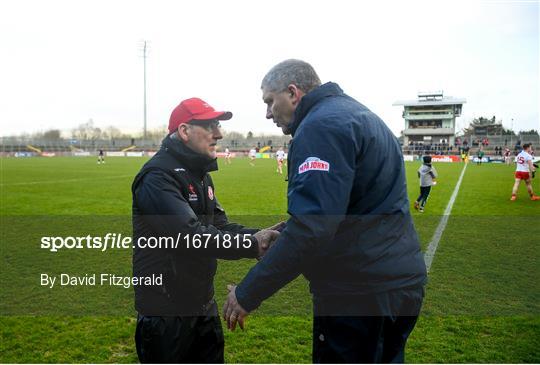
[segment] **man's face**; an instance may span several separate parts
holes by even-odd
[[[180,138],[184,141],[185,145],[195,152],[206,156],[212,159],[216,159],[216,145],[218,140],[223,138],[220,130],[220,126],[218,120],[212,120],[208,121],[193,121],[188,124],[181,125],[178,131]]]
[[[263,87],[263,102],[267,105],[266,118],[268,119],[272,119],[275,124],[282,129],[283,133],[287,135],[291,133],[289,127],[293,120],[295,110],[298,104],[293,91],[287,90],[280,92],[276,92],[270,91]]]

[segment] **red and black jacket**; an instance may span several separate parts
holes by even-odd
[[[163,285],[157,286],[135,285],[135,308],[141,315],[196,315],[201,307],[210,301],[214,295],[213,280],[217,266],[217,258],[227,259],[256,258],[258,253],[256,238],[249,236],[259,230],[246,228],[241,225],[229,222],[214,193],[214,185],[208,172],[217,170],[217,161],[196,153],[187,147],[180,140],[169,137],[165,138],[159,151],[143,167],[136,177],[132,185],[133,200],[132,215],[134,245],[133,260],[133,275],[137,277],[155,275],[163,275]],[[148,248],[141,248],[138,242],[147,242],[149,237],[170,237],[179,244],[174,247]],[[194,236],[203,241],[203,246],[196,248],[198,242],[193,241]],[[232,240],[233,244],[228,247],[223,243]]]

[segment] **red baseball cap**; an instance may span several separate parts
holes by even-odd
[[[232,118],[232,113],[228,111],[217,111],[207,103],[199,98],[191,98],[182,101],[172,112],[169,122],[169,133],[174,132],[180,124],[188,123],[193,120],[228,120]]]

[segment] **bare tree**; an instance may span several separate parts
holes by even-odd
[[[48,130],[43,133],[43,139],[51,141],[57,141],[61,139],[61,134],[60,130],[56,129],[50,129],[52,130]]]
[[[72,130],[72,137],[81,140],[94,140],[102,138],[102,132],[100,128],[94,126],[93,119],[89,119],[86,123],[82,123],[77,127]]]
[[[122,134],[122,132],[117,128],[111,125],[106,128],[104,133],[106,134],[108,138],[112,140],[116,139],[121,138]]]

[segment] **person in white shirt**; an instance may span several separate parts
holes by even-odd
[[[249,156],[251,166],[255,166],[254,161],[256,157],[256,149],[253,147],[249,152],[248,156]]]
[[[431,191],[432,186],[437,184],[436,180],[438,176],[437,172],[434,166],[432,166],[432,156],[423,156],[423,165],[418,169],[417,174],[420,181],[420,194],[417,199],[414,203],[414,208],[420,212],[420,213],[424,213],[424,208]]]
[[[524,180],[531,200],[536,201],[540,200],[539,196],[534,195],[531,180],[531,173],[534,173],[536,171],[531,154],[531,144],[527,143],[523,145],[523,150],[516,156],[515,160],[516,164],[515,181],[512,191],[511,201],[515,201],[517,198],[517,192],[520,184],[522,180]]]
[[[512,164],[511,163],[511,152],[509,148],[505,147],[504,154],[505,163],[508,165]]]
[[[283,150],[283,148],[280,148],[276,153],[277,164],[277,168],[276,172],[278,172],[281,174],[283,174],[282,168],[285,157],[285,153]]]
[[[231,164],[231,155],[230,151],[227,146],[227,148],[225,148],[225,158],[226,164]]]

